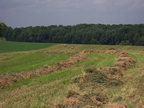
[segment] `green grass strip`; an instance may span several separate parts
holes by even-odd
[[[4,41],[0,41],[0,53],[11,52],[21,51],[32,50],[38,49],[45,48],[55,45],[55,43],[37,43],[23,42],[14,42]]]
[[[26,54],[18,55],[14,55],[8,58],[3,59],[0,63],[0,74],[8,73],[19,72],[24,71],[28,71],[35,70],[47,64],[47,65],[51,65],[49,66],[53,65],[58,62],[64,60],[69,59],[67,58],[71,57],[71,55],[59,54],[55,54],[39,53],[34,53],[32,54]]]

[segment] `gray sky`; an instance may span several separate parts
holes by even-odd
[[[138,24],[143,23],[144,25],[144,0],[0,0],[0,21],[5,23],[9,26],[14,27],[12,28],[19,27],[36,26],[63,25],[75,25],[77,24],[84,23],[91,24],[89,23],[97,24],[99,23],[104,24]]]

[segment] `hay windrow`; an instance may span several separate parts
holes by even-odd
[[[100,106],[107,103],[108,101],[108,97],[106,95],[99,93],[91,93],[82,95],[78,93],[77,93],[74,91],[70,90],[67,95],[69,97],[66,97],[66,98],[63,102],[62,104],[58,104],[57,103],[56,108],[96,108],[96,106]]]
[[[85,50],[82,52],[87,53],[102,53],[113,54],[117,54],[115,55],[119,57],[116,60],[116,61],[113,66],[109,67],[102,68],[104,67],[96,68],[96,67],[85,69],[83,73],[80,75],[71,79],[71,83],[78,83],[78,87],[79,85],[80,89],[84,89],[83,90],[86,88],[92,88],[96,89],[97,88],[101,88],[103,89],[107,87],[121,85],[125,82],[122,81],[122,79],[124,75],[123,71],[127,69],[131,64],[136,62],[136,60],[130,57],[127,52],[122,51],[118,50],[115,50],[111,49],[113,50],[102,51],[96,50],[98,51],[89,50]],[[73,92],[75,95],[70,95],[74,98],[80,103],[74,104],[72,105],[68,103],[71,103],[71,97],[67,98],[63,101],[66,102],[60,105],[63,107],[55,107],[58,108],[93,108],[97,108],[98,106],[105,105],[106,107],[113,108],[115,107],[116,108],[118,107],[125,108],[125,105],[114,103],[112,103],[108,102],[108,98],[101,94],[98,98],[96,94],[90,95],[92,94],[88,94],[82,95],[84,96],[75,93],[73,90]],[[71,92],[68,92],[68,96],[70,93]],[[68,102],[65,100],[69,100]],[[100,94],[99,92],[98,94]],[[68,106],[69,105],[71,106]]]
[[[89,86],[93,86],[93,88],[95,88],[99,85],[102,85],[107,87],[109,86],[113,86],[120,85],[124,83],[122,80],[122,78],[124,75],[123,71],[127,69],[130,65],[131,63],[135,63],[136,62],[135,59],[134,59],[127,55],[129,54],[123,51],[112,50],[108,50],[106,51],[105,52],[105,53],[112,54],[117,54],[115,55],[119,57],[118,58],[114,64],[113,66],[109,67],[102,68],[104,67],[96,68],[96,67],[85,69],[87,70],[84,70],[83,74],[77,77],[73,78],[72,78],[71,82],[78,83],[81,88],[84,88]],[[87,52],[91,53],[96,52],[91,50],[90,50],[86,50],[83,52]]]
[[[74,56],[64,61],[59,62],[52,66],[45,65],[41,68],[34,71],[24,72],[19,73],[15,74],[6,74],[2,76],[0,76],[0,88],[2,88],[5,86],[10,85],[15,82],[18,82],[20,79],[31,78],[35,76],[38,76],[51,73],[51,72],[61,70],[64,68],[68,68],[71,65],[73,65],[78,62],[82,61],[82,60],[87,58],[87,56],[83,53],[99,53],[114,54],[118,57],[116,60],[116,61],[113,66],[103,68],[103,67],[96,68],[98,67],[96,67],[85,69],[83,73],[80,75],[76,77],[72,78],[71,83],[78,83],[78,84],[81,89],[88,88],[95,88],[93,89],[99,88],[103,89],[107,87],[121,85],[125,82],[122,81],[122,79],[124,75],[123,71],[127,69],[131,64],[136,62],[136,60],[130,57],[127,52],[111,49],[113,50],[109,50],[103,51],[99,50],[93,51],[95,50],[85,50],[81,52],[68,51],[66,52],[35,52],[38,53],[50,53],[69,54],[75,54]],[[110,103],[108,97],[104,94],[101,92],[86,94],[83,95],[72,90],[70,90],[67,95],[65,100],[61,104],[57,104],[56,107],[57,108],[97,108],[97,107],[105,105],[107,107],[120,107],[125,108],[125,106],[120,104],[114,103]]]
[[[45,65],[39,69],[38,69],[34,71],[30,71],[26,72],[22,71],[24,72],[9,74],[5,74],[0,76],[0,88],[3,88],[5,86],[10,85],[15,82],[17,82],[22,79],[31,78],[33,77],[42,75],[52,73],[50,72],[62,70],[63,68],[67,68],[71,65],[73,65],[78,62],[82,61],[82,60],[87,58],[87,56],[82,52],[79,53],[75,52],[76,54],[72,57],[64,61],[59,62],[55,64],[52,66]]]
[[[120,79],[122,75],[120,74],[123,74],[118,72],[113,74],[114,71],[111,71],[111,73],[106,72],[98,70],[97,68],[89,68],[85,70],[82,75],[72,79],[71,82],[74,83],[72,82],[77,83],[79,83],[79,87],[82,89],[86,88],[87,87],[98,88],[96,87],[103,86],[107,87],[111,86],[120,85],[124,83],[121,79]]]
[[[11,55],[15,55],[28,54],[41,53],[55,54],[67,54],[74,55],[80,53],[80,51],[58,51],[60,52],[56,51],[38,51],[34,52],[30,52],[16,53],[10,53],[4,54],[4,56]]]

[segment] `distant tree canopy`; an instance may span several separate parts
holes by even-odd
[[[124,45],[144,45],[144,24],[137,24],[131,25],[133,24],[127,24],[123,25],[121,24],[117,25],[115,24],[111,25],[97,24],[76,24],[78,25],[69,26],[71,25],[67,26],[59,25],[60,26],[55,25],[47,26],[48,27],[42,26],[38,26],[34,27],[30,26],[25,28],[23,27],[14,29],[10,27],[4,32],[4,37],[9,41],[29,42],[40,42],[55,43],[59,43],[78,44],[94,44],[113,45],[119,45],[117,44]]]
[[[3,35],[3,33],[7,27],[8,26],[4,23],[0,21],[0,39]]]

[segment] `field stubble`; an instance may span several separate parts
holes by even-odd
[[[110,54],[106,54],[100,53],[96,54],[92,53],[87,53],[88,58],[87,59],[80,62],[75,65],[68,68],[66,68],[57,72],[54,72],[48,75],[43,75],[40,77],[35,77],[30,79],[26,79],[0,90],[0,106],[7,107],[21,107],[22,104],[24,108],[25,107],[47,107],[52,108],[58,103],[63,103],[66,98],[67,94],[69,90],[72,90],[78,93],[82,96],[86,94],[98,93],[98,89],[90,89],[82,90],[79,88],[79,84],[75,83],[69,83],[71,79],[72,78],[81,74],[85,69],[90,68],[94,66],[98,67],[102,66],[105,67],[114,65],[115,58],[114,55]],[[144,80],[144,74],[143,67],[142,67],[144,63],[144,55],[141,53],[140,55],[138,51],[134,51],[130,50],[132,51],[128,51],[132,57],[136,59],[137,63],[130,66],[132,68],[128,68],[126,71],[122,71],[124,72],[124,76],[122,79],[125,83],[121,85],[109,87],[102,90],[103,94],[108,96],[109,102],[106,107],[107,107],[111,108],[112,106],[116,107],[117,106],[124,105],[129,108],[136,107],[140,108],[143,106],[144,102],[144,95],[143,93],[144,89],[143,84]],[[95,100],[95,97],[91,99]],[[87,106],[88,108],[91,106]]]

